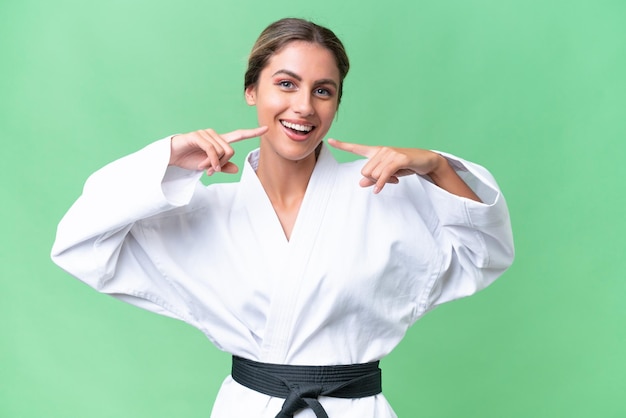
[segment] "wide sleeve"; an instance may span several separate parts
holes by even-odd
[[[63,269],[95,289],[154,312],[184,320],[189,322],[190,318],[178,296],[174,285],[163,278],[154,262],[134,237],[140,220],[189,204],[203,172],[185,170],[175,167],[168,167],[171,136],[153,143],[137,152],[110,163],[90,176],[84,186],[82,194],[67,212],[58,225],[56,237],[51,253],[52,260]]]
[[[420,306],[421,313],[443,303],[471,295],[488,286],[501,275],[512,264],[514,257],[514,244],[509,213],[505,199],[493,176],[483,167],[448,154],[441,153],[463,179],[481,199],[483,203],[453,195],[435,185],[426,178],[420,177],[421,181],[430,204],[433,233],[439,246],[440,262],[438,273],[422,295]]]

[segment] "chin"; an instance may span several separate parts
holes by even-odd
[[[310,157],[314,158],[315,152],[317,145],[316,145],[303,151],[302,149],[296,150],[286,150],[282,155],[285,159],[296,162],[305,160]]]
[[[310,157],[315,155],[315,151],[320,144],[321,144],[322,140],[318,140],[314,142],[285,144],[285,146],[273,147],[276,154],[286,160],[293,161],[295,162],[305,160]]]
[[[264,135],[261,139],[261,149],[265,148],[268,150],[273,150],[274,153],[285,159],[293,161],[299,161],[305,159],[315,152],[316,149],[323,140],[323,137],[319,137],[319,135],[301,140],[296,140],[292,138],[284,132],[274,132]]]

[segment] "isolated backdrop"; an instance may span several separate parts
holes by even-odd
[[[493,171],[506,195],[512,215],[517,251],[516,263],[495,285],[474,297],[443,306],[419,321],[396,351],[384,361],[384,392],[401,417],[479,418],[626,417],[623,395],[626,366],[625,180],[626,132],[626,2],[615,0],[420,0],[406,1],[318,0],[314,2],[181,0],[87,1],[1,0],[0,7],[0,151],[2,166],[0,220],[0,416],[10,418],[208,417],[217,388],[229,370],[229,356],[213,347],[200,332],[180,322],[150,314],[94,292],[48,261],[57,222],[78,195],[87,176],[102,165],[169,134],[211,127],[221,132],[255,125],[255,112],[244,104],[242,83],[246,57],[258,33],[272,21],[285,16],[306,17],[333,28],[344,41],[352,61],[338,118],[330,134],[347,141],[441,149],[483,164]],[[254,143],[237,144],[237,162]]]

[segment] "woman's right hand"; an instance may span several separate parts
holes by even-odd
[[[234,156],[234,151],[230,145],[231,143],[260,136],[266,132],[268,128],[264,126],[252,129],[241,129],[219,135],[212,129],[200,130],[180,135],[176,135],[171,138],[171,151],[169,164],[190,170],[206,170],[207,175],[211,175],[218,171],[233,174],[238,172],[238,167],[233,163],[229,161]]]

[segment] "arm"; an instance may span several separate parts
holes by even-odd
[[[432,180],[434,184],[452,194],[470,199],[478,202],[482,202],[475,192],[465,183],[454,169],[449,163],[448,159],[441,155],[433,152],[434,156],[431,157],[437,161],[433,169],[426,173]]]
[[[415,174],[428,177],[439,187],[455,195],[480,202],[479,198],[457,173],[444,156],[436,152],[415,148],[403,148],[371,146],[342,142],[334,139],[329,139],[329,145],[368,158],[368,162],[363,168],[362,172],[363,178],[359,184],[363,187],[374,186],[374,193],[379,193],[387,183],[398,183],[400,177]]]
[[[198,181],[202,173],[202,168],[196,160],[204,161],[210,159],[211,145],[195,145],[187,139],[196,138],[196,133],[177,136],[178,142],[169,137],[154,143],[137,152],[110,163],[89,177],[81,195],[59,223],[56,239],[51,254],[53,261],[65,270],[97,290],[109,294],[149,310],[187,320],[189,316],[177,309],[183,305],[177,298],[175,286],[160,273],[146,246],[141,227],[142,220],[169,211],[178,209],[182,213],[191,201],[195,190],[203,185]],[[250,137],[261,131],[257,129],[224,134],[226,143]],[[233,153],[218,160],[219,164],[227,166]]]
[[[437,305],[472,294],[488,286],[510,266],[514,257],[514,247],[508,208],[495,180],[487,170],[480,166],[444,153],[407,148],[374,147],[329,140],[331,146],[366,157],[368,161],[361,170],[363,177],[360,182],[361,187],[374,186],[374,193],[379,193],[385,185],[399,183],[402,176],[417,175],[406,179],[407,186],[414,191],[407,194],[428,225],[432,228],[431,232],[440,257],[433,263],[440,263],[437,267],[438,274],[419,299],[418,316]],[[424,189],[427,199],[416,190]]]
[[[432,215],[436,220],[433,233],[440,245],[442,257],[441,273],[428,295],[424,295],[426,303],[431,307],[473,294],[491,284],[509,268],[513,261],[515,253],[510,217],[505,198],[493,176],[484,167],[458,158],[448,154],[442,154],[466,184],[480,197],[481,201],[459,198],[431,182],[425,177],[420,178],[433,211]]]
[[[171,305],[151,303],[136,296],[152,281],[153,285],[152,292],[164,301],[172,297],[166,283],[160,283],[155,279],[159,276],[155,266],[151,265],[135,239],[138,221],[185,205],[190,201],[202,172],[194,172],[168,166],[170,151],[170,137],[151,144],[137,152],[110,163],[90,176],[86,182],[82,194],[70,208],[58,225],[56,238],[51,253],[52,260],[66,271],[100,292],[112,294],[131,303],[156,312],[182,319],[186,316]],[[121,257],[126,261],[120,262]]]
[[[91,175],[85,184],[83,193],[60,222],[52,253],[53,260],[62,262],[62,255],[80,243],[90,241],[100,243],[117,232],[130,229],[134,222],[183,205],[189,202],[200,177],[205,169],[211,174],[224,168],[225,172],[236,173],[237,167],[228,160],[235,154],[229,144],[233,142],[255,137],[265,132],[266,128],[233,131],[220,136],[212,130],[197,131],[160,140],[139,151],[111,163]]]

